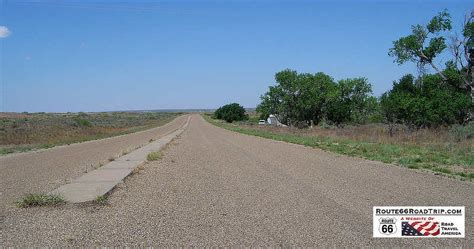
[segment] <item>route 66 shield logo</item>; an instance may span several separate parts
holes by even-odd
[[[379,232],[382,234],[386,235],[395,234],[397,230],[396,223],[396,218],[392,217],[383,217],[379,219]]]

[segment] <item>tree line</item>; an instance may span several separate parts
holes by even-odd
[[[317,124],[323,120],[327,120],[336,124],[340,124],[350,122],[355,122],[360,123],[367,119],[375,110],[377,103],[377,99],[371,95],[372,92],[371,85],[366,78],[356,78],[341,80],[337,82],[330,76],[321,72],[315,74],[305,73],[299,73],[293,70],[286,69],[280,72],[276,73],[275,78],[277,85],[269,87],[269,91],[261,97],[262,102],[257,107],[257,112],[261,113],[261,118],[265,118],[272,114],[277,114],[281,122],[287,125],[302,127]]]
[[[321,72],[313,74],[309,73],[301,73],[288,69],[276,73],[275,78],[276,84],[270,87],[262,97],[257,109],[263,119],[272,114],[276,114],[282,123],[293,126],[304,127],[319,123],[323,121],[335,124],[376,122],[401,123],[417,128],[466,123],[474,118],[474,86],[473,82],[474,74],[474,21],[474,11],[466,16],[462,30],[462,35],[454,36],[448,33],[452,28],[452,22],[449,14],[446,10],[433,17],[427,25],[413,25],[411,34],[393,42],[393,46],[389,51],[389,55],[394,57],[396,63],[401,64],[408,62],[415,62],[421,73],[418,77],[408,74],[393,83],[392,89],[386,92],[379,98],[372,96],[372,87],[366,78],[352,78],[336,81],[330,76]],[[447,39],[451,40],[449,47],[453,57],[446,63],[444,68],[440,68],[434,60],[448,48]],[[435,74],[426,74],[426,66],[435,69]]]

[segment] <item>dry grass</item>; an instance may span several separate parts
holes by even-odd
[[[383,124],[370,124],[358,126],[347,126],[339,128],[329,126],[304,129],[281,127],[263,126],[248,122],[238,122],[231,124],[212,119],[207,115],[203,115],[205,119],[214,124],[224,128],[246,134],[314,147],[345,155],[365,158],[395,164],[414,169],[425,169],[440,174],[459,176],[463,179],[474,179],[474,138],[464,139],[460,141],[446,129],[426,129],[413,131],[401,126],[397,127],[393,137],[389,135],[387,126]]]
[[[393,136],[389,136],[388,126],[384,124],[368,124],[357,126],[346,126],[342,128],[331,127],[325,128],[317,126],[307,129],[301,129],[285,127],[260,126],[256,125],[243,125],[249,128],[267,131],[274,133],[287,134],[293,134],[305,136],[315,136],[330,137],[344,139],[349,139],[354,141],[367,142],[386,144],[399,144],[435,147],[440,149],[456,147],[462,149],[474,149],[474,139],[469,139],[461,141],[456,141],[450,133],[447,128],[429,129],[411,130],[401,125],[396,127]]]
[[[143,163],[139,165],[132,171],[133,174],[137,174],[144,170],[145,168],[145,164]]]
[[[40,148],[49,148],[57,145],[68,144],[113,136],[130,133],[165,124],[178,115],[178,113],[156,113],[126,112],[113,112],[109,113],[34,113],[30,114],[22,113],[0,113],[0,155],[14,152]]]

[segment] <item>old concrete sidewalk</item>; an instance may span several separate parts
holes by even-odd
[[[50,194],[59,195],[64,198],[67,202],[76,203],[91,201],[95,200],[97,197],[105,195],[126,177],[131,174],[134,169],[145,162],[147,155],[151,152],[160,150],[173,139],[185,130],[189,123],[190,118],[189,116],[187,121],[182,127],[159,139],[134,151],[111,162],[99,168],[81,176],[70,183],[62,186],[57,189],[52,191]]]

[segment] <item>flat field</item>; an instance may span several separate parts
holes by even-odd
[[[142,112],[116,112],[84,113],[0,113],[0,155],[16,152],[19,152],[42,148],[49,148],[54,146],[75,143],[103,138],[130,133],[162,125],[176,117],[180,113]]]

